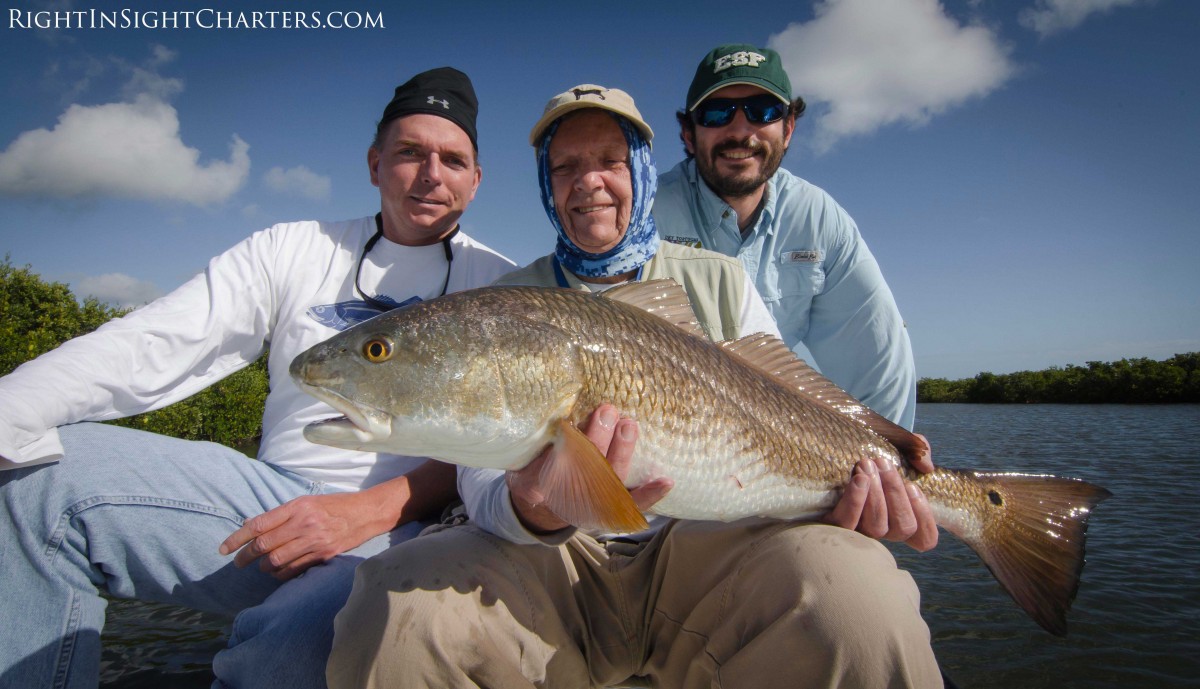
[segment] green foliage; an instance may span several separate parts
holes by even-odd
[[[65,284],[45,282],[28,267],[16,268],[11,265],[10,257],[6,256],[0,267],[0,375],[5,375],[22,363],[56,347],[64,341],[91,331],[112,318],[123,315],[124,311],[107,306],[90,297],[81,306]]]
[[[980,373],[972,379],[951,380],[923,378],[918,383],[918,402],[1018,403],[1200,403],[1200,352],[1174,355],[1165,361],[1155,361],[1145,358],[1125,359],[1115,362],[1087,362],[1086,366],[1053,367],[1042,371],[1027,371],[998,375],[988,372]]]
[[[265,354],[247,368],[231,375],[191,397],[156,411],[113,421],[114,424],[153,432],[178,438],[213,441],[233,447],[242,448],[251,443],[261,435],[262,411],[269,388]]]
[[[79,303],[67,285],[45,281],[28,267],[15,268],[7,255],[0,267],[0,375],[5,375],[22,363],[50,350],[70,339],[90,332],[109,320],[124,315],[128,311],[110,307],[91,297]],[[193,396],[157,411],[118,420],[112,423],[180,438],[211,441],[242,448],[260,436],[262,412],[269,387],[265,354],[251,365]]]

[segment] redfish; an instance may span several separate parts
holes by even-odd
[[[491,287],[461,292],[408,306],[370,319],[299,355],[290,368],[300,386],[346,415],[306,427],[308,440],[337,447],[429,457],[460,465],[515,470],[524,467],[553,442],[563,448],[542,472],[550,509],[572,525],[616,531],[637,531],[647,523],[604,457],[576,427],[603,401],[639,423],[639,439],[626,485],[635,486],[658,477],[670,477],[675,485],[651,511],[680,519],[731,521],[752,516],[794,520],[811,519],[832,509],[858,460],[869,457],[889,460],[926,494],[938,524],[970,545],[1016,602],[1042,627],[1058,636],[1066,633],[1066,614],[1079,587],[1089,512],[1110,492],[1081,480],[1048,476],[937,469],[928,475],[915,472],[902,458],[921,444],[911,433],[879,416],[801,361],[778,339],[760,334],[718,344],[705,339],[682,289],[670,279],[622,286],[597,294],[557,288]]]

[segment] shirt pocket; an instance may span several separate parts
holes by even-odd
[[[820,252],[809,250],[791,250],[782,252],[776,258],[776,268],[778,279],[779,297],[783,299],[798,298],[809,300],[823,290],[825,282],[825,273],[823,269],[823,257]]]

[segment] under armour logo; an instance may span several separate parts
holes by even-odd
[[[430,95],[427,100],[427,103],[431,105],[436,103],[440,103],[444,109],[449,109],[449,104],[448,100],[444,99],[436,99],[434,96]]]
[[[575,96],[577,101],[588,95],[593,95],[598,96],[600,100],[606,100],[601,89],[580,89],[576,88],[571,91]]]

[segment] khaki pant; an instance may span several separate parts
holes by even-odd
[[[685,688],[716,687],[759,689],[778,687],[942,687],[942,681],[919,610],[919,593],[909,574],[898,569],[886,547],[855,532],[819,524],[747,520],[738,523],[672,522],[647,543],[601,542],[579,533],[561,547],[517,546],[468,524],[446,528],[397,546],[359,565],[350,601],[336,619],[334,649],[326,672],[331,689],[399,687],[545,687],[567,689],[621,685]]]

